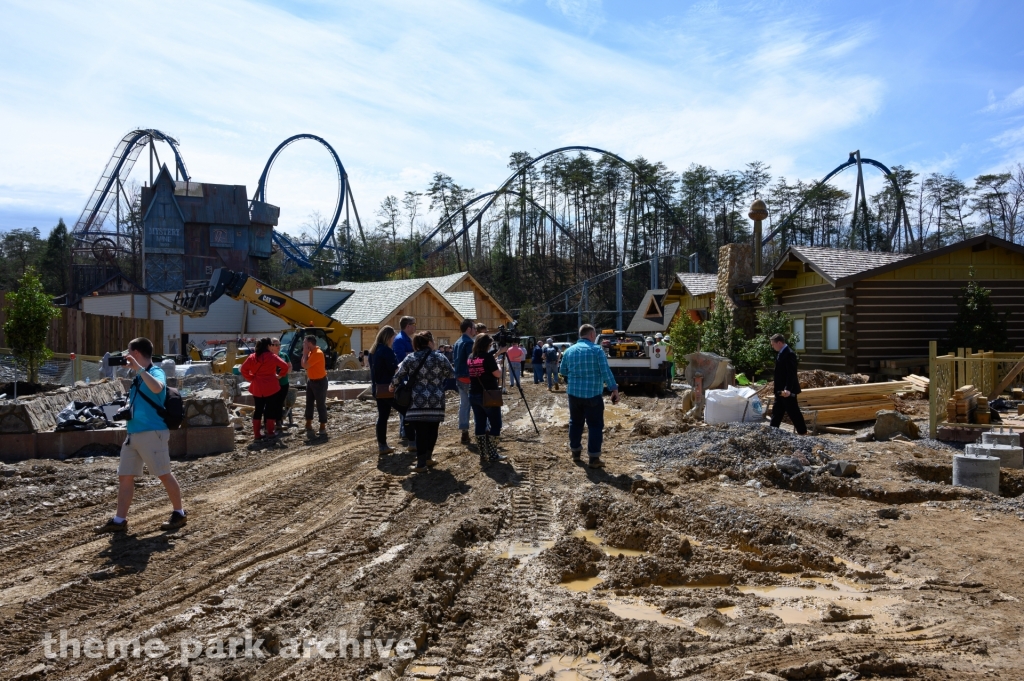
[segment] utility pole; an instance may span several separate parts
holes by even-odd
[[[623,316],[622,299],[623,295],[622,286],[622,281],[623,269],[621,263],[620,263],[616,273],[616,304],[617,320],[615,330],[623,330]]]

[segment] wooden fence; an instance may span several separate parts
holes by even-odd
[[[71,308],[58,308],[61,312],[60,316],[52,320],[47,338],[47,347],[58,353],[73,353],[101,356],[106,352],[126,349],[129,341],[137,337],[146,337],[153,341],[155,354],[163,354],[163,320],[138,319],[90,314]],[[0,291],[0,348],[8,345],[3,329],[3,324],[6,320],[5,291]]]

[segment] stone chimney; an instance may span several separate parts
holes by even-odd
[[[749,286],[752,281],[752,248],[750,243],[733,243],[724,245],[719,249],[716,297],[724,301],[725,305],[732,312],[734,325],[749,334],[753,333],[755,324],[754,308],[740,303],[739,297],[735,292],[737,288]]]

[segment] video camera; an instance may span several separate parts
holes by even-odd
[[[118,352],[109,354],[108,362],[108,366],[126,366],[127,364],[126,358],[128,354],[128,351],[120,351]],[[163,355],[152,355],[151,360],[154,364],[158,364],[163,361],[164,357]]]
[[[522,339],[517,329],[518,323],[518,319],[507,325],[500,325],[497,330],[493,335],[493,339],[498,348],[511,346],[513,342],[518,342]]]

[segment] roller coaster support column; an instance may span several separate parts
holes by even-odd
[[[622,299],[623,295],[622,284],[622,279],[623,271],[621,262],[616,273],[616,303],[617,321],[615,329],[620,330],[624,329],[623,324],[623,318]]]
[[[753,235],[753,275],[758,276],[762,275],[762,221],[768,217],[768,211],[765,202],[759,199],[755,199],[751,206],[748,216],[754,222]]]

